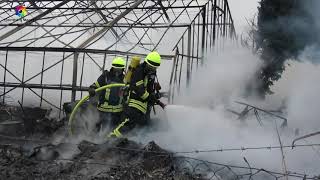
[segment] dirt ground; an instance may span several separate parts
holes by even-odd
[[[1,105],[0,112],[0,179],[10,179],[14,180],[23,179],[66,179],[70,180],[75,179],[113,179],[118,180],[123,179],[134,180],[139,179],[162,180],[181,179],[185,180],[194,179],[204,179],[202,175],[190,171],[184,168],[174,155],[158,146],[154,141],[144,145],[131,141],[125,138],[121,139],[119,138],[110,140],[101,144],[97,144],[86,141],[82,141],[78,144],[66,143],[52,143],[51,141],[53,134],[62,128],[66,128],[66,121],[48,118],[49,111],[44,109],[34,108],[8,107]]]

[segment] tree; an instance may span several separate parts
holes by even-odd
[[[282,73],[285,69],[285,61],[288,59],[296,59],[299,54],[307,45],[316,44],[319,42],[319,36],[315,36],[320,29],[317,25],[317,16],[314,12],[318,10],[314,8],[319,3],[318,0],[310,0],[306,1],[302,0],[261,0],[258,12],[257,35],[255,41],[260,53],[261,58],[265,64],[260,70],[257,75],[258,79],[258,85],[257,89],[261,96],[272,93],[270,89],[274,82],[281,78]]]

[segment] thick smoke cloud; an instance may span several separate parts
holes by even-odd
[[[207,55],[204,66],[198,70],[192,80],[192,86],[184,91],[177,101],[177,103],[181,103],[196,106],[204,103],[208,106],[214,107],[216,105],[226,104],[231,103],[234,99],[247,94],[247,90],[246,88],[249,82],[251,82],[256,71],[261,65],[261,61],[257,60],[259,58],[250,52],[240,47],[236,47],[230,44],[224,45],[224,52],[212,52]]]
[[[153,139],[163,147],[173,151],[182,151],[248,147],[255,147],[275,145],[279,145],[275,124],[279,127],[282,122],[278,119],[262,114],[263,127],[259,125],[252,113],[245,122],[240,122],[235,115],[225,110],[229,108],[240,111],[245,107],[234,103],[234,100],[241,100],[266,109],[276,109],[286,105],[283,116],[288,118],[288,127],[280,130],[281,139],[283,144],[288,145],[297,137],[297,128],[301,135],[310,132],[320,127],[316,119],[319,114],[316,109],[320,105],[319,96],[315,93],[320,91],[315,80],[320,71],[318,66],[314,66],[310,63],[296,63],[291,65],[281,81],[274,87],[275,94],[270,96],[263,102],[252,98],[243,98],[246,91],[246,85],[251,79],[254,73],[261,65],[259,58],[252,55],[251,51],[235,46],[226,46],[226,50],[216,55],[209,54],[206,60],[207,64],[194,76],[192,86],[183,93],[175,105],[169,105],[166,110],[169,126],[167,130],[140,132],[139,136],[131,138],[145,143]],[[243,156],[249,161],[251,166],[282,172],[282,163],[280,149],[270,150],[260,150],[190,154],[190,156],[221,163],[246,166]],[[284,152],[288,170],[314,175],[320,175],[319,152],[319,147],[305,147],[307,148],[285,149]],[[300,144],[319,143],[318,138],[313,138],[299,142]],[[306,80],[295,83],[297,76]],[[301,55],[301,60],[305,57]],[[303,71],[309,71],[309,74]]]
[[[261,0],[259,9],[256,40],[259,51],[264,62],[264,67],[259,71],[261,72],[260,77],[256,80],[261,81],[260,91],[262,95],[270,92],[270,89],[274,82],[280,79],[285,69],[285,64],[288,59],[297,59],[303,51],[311,46],[319,46],[319,42],[320,38],[319,33],[320,28],[318,20],[320,16],[318,9],[320,7],[319,1],[315,0],[306,1],[298,0],[293,1],[291,0],[284,0],[280,1],[276,0]],[[318,61],[315,58],[314,61]]]

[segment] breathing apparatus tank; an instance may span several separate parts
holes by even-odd
[[[135,69],[140,63],[141,58],[138,56],[133,56],[130,63],[128,70],[124,78],[124,82],[125,84],[129,84],[131,80],[132,75]]]

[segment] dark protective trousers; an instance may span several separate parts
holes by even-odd
[[[150,111],[147,112],[147,114],[142,113],[141,111],[133,107],[126,107],[122,118],[121,122],[125,121],[127,119],[129,120],[120,130],[121,133],[124,134],[128,132],[133,129],[133,128],[138,127],[146,126],[149,122],[150,115]]]

